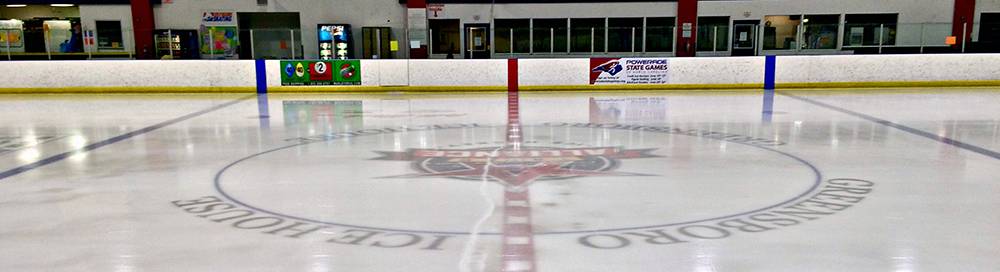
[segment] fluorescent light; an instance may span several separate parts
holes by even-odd
[[[6,5],[6,7],[11,8],[16,8],[25,7],[28,5],[24,4],[10,4]]]
[[[75,5],[73,4],[50,4],[50,6],[55,7],[71,7]]]

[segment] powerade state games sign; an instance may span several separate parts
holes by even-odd
[[[669,80],[669,59],[665,58],[591,58],[590,63],[590,84],[666,84]]]
[[[361,85],[361,66],[359,60],[328,60],[324,61],[310,60],[304,60],[302,61],[281,61],[281,85],[286,86],[325,85]]]

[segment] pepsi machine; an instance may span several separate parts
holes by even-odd
[[[342,59],[350,59],[354,58],[353,53],[353,49],[351,37],[351,28],[349,24],[318,24],[318,35],[319,55],[321,60]]]

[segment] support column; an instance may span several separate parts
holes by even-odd
[[[676,56],[681,57],[695,57],[697,32],[697,18],[698,0],[678,0],[677,9],[677,21]]]
[[[957,41],[955,48],[960,48],[965,42],[971,42],[971,38],[972,34],[975,15],[975,8],[976,0],[955,0],[953,19],[953,24],[952,35],[956,37]],[[968,26],[964,28],[964,37],[963,34],[963,25]]]
[[[409,58],[414,59],[426,59],[429,55],[429,50],[428,46],[430,38],[428,34],[427,7],[426,0],[407,0],[407,14],[408,40],[405,44],[409,50]],[[419,48],[414,48],[409,45],[414,42],[416,42],[420,44]]]
[[[153,32],[155,28],[154,14],[150,0],[130,0],[131,8],[131,12],[136,59],[154,59],[156,54],[153,38]]]

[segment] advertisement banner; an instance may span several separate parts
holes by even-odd
[[[336,85],[361,85],[361,69],[360,60],[339,60],[334,62],[336,70],[336,77],[334,81],[341,83]]]
[[[201,46],[200,51],[203,56],[219,58],[236,58],[238,53],[237,50],[239,43],[239,32],[236,19],[236,13],[229,11],[203,11],[200,30],[201,34]]]
[[[204,55],[213,55],[217,57],[233,57],[237,54],[236,50],[238,45],[238,31],[237,27],[225,26],[205,26],[202,31],[201,53]]]
[[[607,84],[665,84],[669,82],[669,59],[665,58],[591,58],[590,63],[590,84],[594,85]]]
[[[324,85],[361,85],[361,66],[359,60],[304,60],[300,61],[281,61],[281,82],[283,86]]]

